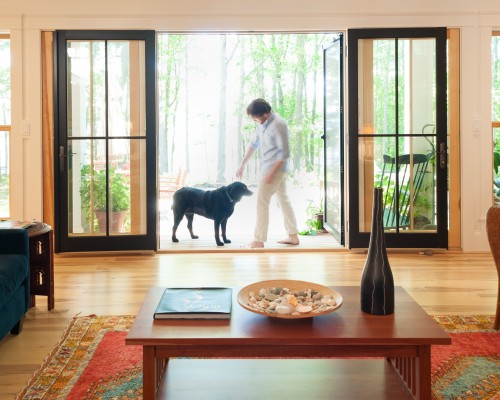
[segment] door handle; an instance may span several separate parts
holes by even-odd
[[[74,155],[77,153],[71,153],[65,154],[65,150],[64,146],[60,146],[59,149],[59,162],[60,172],[64,172],[65,168],[65,158],[66,158],[72,155]]]
[[[446,164],[447,166],[446,159],[447,153],[446,148],[446,144],[444,143],[440,143],[439,150],[439,165],[441,169],[446,169]]]

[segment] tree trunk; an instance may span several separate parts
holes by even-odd
[[[185,87],[185,125],[186,129],[184,137],[185,137],[185,168],[188,173],[190,170],[190,164],[189,153],[190,145],[189,147],[190,139],[190,131],[189,120],[190,122],[189,113],[189,60],[188,47],[186,42],[185,51],[184,65]]]
[[[218,145],[217,151],[218,151],[217,175],[216,180],[217,183],[222,184],[225,182],[225,146],[226,124],[226,99],[227,77],[227,50],[226,35],[220,35],[220,81],[219,104],[219,122]]]
[[[242,160],[244,156],[246,148],[243,138],[242,132],[243,128],[243,118],[245,114],[244,110],[246,109],[244,96],[245,86],[245,77],[246,79],[245,70],[245,51],[246,47],[245,44],[245,40],[241,41],[240,58],[240,66],[239,89],[239,98],[238,102],[242,107],[241,113],[238,113],[237,126],[237,147],[238,151],[237,156],[238,161]]]
[[[164,128],[163,135],[160,135],[160,141],[159,145],[162,150],[164,157],[160,158],[159,162],[160,166],[159,169],[160,174],[167,174],[170,170],[170,162],[169,139],[169,119],[170,109],[169,111],[170,97],[171,62],[168,58],[165,77],[164,92],[164,102],[166,110],[163,120]],[[167,54],[169,53],[170,41],[170,37],[167,41]]]

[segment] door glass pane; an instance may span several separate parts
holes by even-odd
[[[492,80],[492,119],[493,141],[493,202],[498,205],[500,202],[500,32],[495,32],[491,42]]]
[[[493,155],[493,199],[495,204],[500,204],[500,121],[496,121],[499,127],[493,129],[493,138],[494,142]]]
[[[68,137],[67,153],[68,189],[68,236],[105,236],[146,234],[146,152],[145,119],[145,47],[143,41],[69,41],[68,46]]]
[[[397,159],[387,149],[385,137],[360,137],[359,144],[359,169],[360,183],[359,188],[360,232],[370,232],[371,228],[373,187],[380,187],[384,188],[384,226],[386,231],[397,231],[401,233],[420,231],[436,231],[436,189],[435,182],[436,178],[435,159],[432,149],[434,148],[434,138],[429,143],[427,138],[423,137],[413,138],[401,138],[401,146],[425,149],[420,153],[411,152],[399,155]]]
[[[359,79],[358,93],[359,97],[359,110],[360,122],[358,125],[360,134],[395,134],[396,130],[395,114],[396,94],[395,89],[396,85],[395,60],[396,52],[394,39],[363,39],[359,41],[358,54],[360,67],[358,71]]]
[[[99,225],[98,218],[99,213],[105,212],[107,207],[106,188],[106,164],[105,160],[106,144],[104,139],[88,139],[86,140],[73,140],[69,142],[68,148],[71,155],[68,159],[68,186],[70,189],[68,195],[68,232],[70,236],[81,235],[106,235],[106,217]]]
[[[11,73],[10,40],[8,36],[0,34],[0,125],[11,125]]]
[[[9,170],[9,131],[4,131],[0,130],[0,218],[8,218],[10,215],[10,200],[9,179],[10,175]]]
[[[436,123],[436,56],[435,39],[398,39],[398,88],[397,92],[398,102],[398,134],[434,134],[433,129]]]
[[[144,56],[145,49],[143,41],[108,41],[108,78],[109,136],[145,136],[145,79]]]
[[[115,225],[111,224],[110,229],[110,235],[127,233],[136,234],[146,234],[146,141],[137,139],[115,139],[110,141],[109,148],[109,157],[110,163],[109,172],[109,208],[113,211],[111,221],[118,220]],[[123,220],[123,223],[117,223]]]
[[[141,140],[115,139],[109,142],[109,168],[105,168],[105,140],[90,139],[88,140],[72,140],[69,148],[72,153],[68,165],[68,176],[71,190],[68,199],[69,208],[68,231],[70,235],[105,235],[109,224],[109,235],[132,234],[146,234],[146,218],[145,213],[146,191],[145,142]],[[106,210],[109,210],[109,219],[106,218]]]
[[[324,55],[325,69],[325,175],[326,183],[325,187],[326,191],[326,222],[332,228],[337,239],[341,241],[342,227],[342,184],[341,157],[343,150],[341,137],[343,133],[342,128],[342,91],[341,72],[342,54],[340,46],[342,42],[340,38],[325,51]]]
[[[10,215],[10,174],[9,170],[10,154],[10,148],[9,141],[11,118],[11,84],[10,80],[11,74],[10,41],[9,35],[0,35],[0,218],[8,218]]]
[[[362,39],[358,53],[360,62],[358,71],[359,83],[360,126],[359,133],[359,232],[369,232],[371,228],[372,198],[374,187],[382,187],[384,191],[384,224],[386,231],[405,233],[420,231],[436,231],[436,169],[435,165],[436,145],[436,90],[435,39]]]
[[[106,136],[106,119],[105,82],[106,78],[105,69],[105,41],[68,41],[67,57],[68,75],[67,87],[68,93],[68,137]]]

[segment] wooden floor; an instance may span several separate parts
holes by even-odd
[[[336,251],[308,251],[278,252],[268,249],[267,252],[230,252],[170,254],[122,254],[91,256],[55,255],[55,309],[48,313],[46,297],[37,297],[37,305],[28,312],[22,333],[18,336],[8,336],[0,342],[0,399],[13,399],[25,384],[59,340],[67,324],[74,316],[94,314],[103,315],[136,314],[149,286],[203,286],[218,285],[239,286],[266,279],[299,279],[337,287],[341,293],[343,285],[359,285],[366,254],[362,252]],[[439,252],[431,256],[417,253],[388,253],[396,285],[404,287],[415,300],[430,314],[491,314],[495,312],[498,276],[490,253],[461,253]]]

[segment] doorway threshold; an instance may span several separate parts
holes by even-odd
[[[179,243],[173,243],[169,237],[161,237],[160,242],[159,253],[191,253],[195,252],[206,253],[224,252],[225,253],[240,253],[255,252],[259,253],[282,252],[306,252],[339,251],[347,251],[347,249],[339,244],[330,233],[318,233],[317,235],[311,236],[299,236],[300,245],[284,245],[276,242],[284,235],[274,234],[270,234],[264,248],[258,249],[250,249],[242,247],[251,242],[251,235],[245,234],[238,234],[230,236],[232,243],[221,246],[217,246],[213,237],[201,237],[198,239],[192,239],[187,235],[177,235],[179,239]]]

